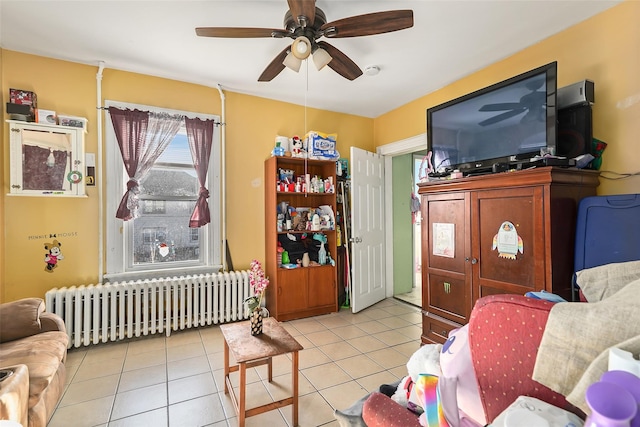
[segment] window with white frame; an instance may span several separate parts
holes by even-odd
[[[107,194],[105,219],[107,228],[107,273],[105,277],[108,281],[126,280],[149,276],[160,277],[215,271],[219,270],[221,262],[219,238],[220,198],[220,131],[217,125],[215,129],[206,186],[209,190],[209,204],[211,223],[199,228],[189,228],[189,221],[198,197],[200,187],[196,175],[184,125],[140,183],[139,204],[139,217],[126,221],[114,217],[126,188],[127,177],[109,113],[105,117],[106,184]],[[218,116],[107,101],[106,106],[176,114],[220,121]]]

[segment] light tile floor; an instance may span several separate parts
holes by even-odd
[[[67,383],[65,392],[48,426],[53,427],[125,427],[196,426],[229,427],[238,425],[230,397],[224,394],[223,373],[223,338],[218,325],[174,332],[169,336],[153,336],[69,350],[67,361]],[[299,362],[299,426],[339,426],[333,415],[335,409],[345,409],[368,392],[406,376],[406,361],[420,346],[421,316],[418,308],[390,298],[356,314],[343,308],[338,313],[285,322],[284,326],[303,346]],[[291,388],[291,369],[290,354],[273,358],[273,383],[267,382],[267,366],[252,368],[247,371],[247,408],[267,403],[289,396]],[[291,406],[247,418],[247,426],[291,427]],[[232,373],[234,387],[238,387],[238,373]]]
[[[422,287],[414,287],[411,291],[407,293],[399,294],[394,295],[394,297],[408,303],[418,307],[422,306]]]

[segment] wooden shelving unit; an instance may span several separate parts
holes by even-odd
[[[326,237],[325,251],[333,260],[337,260],[336,236],[335,225],[331,228],[318,231],[296,230],[278,230],[277,210],[283,201],[292,207],[317,208],[324,205],[330,206],[335,216],[336,212],[336,165],[334,161],[312,160],[274,156],[265,161],[265,271],[271,282],[266,293],[266,303],[271,315],[280,321],[291,320],[338,311],[337,274],[336,266],[329,264],[288,269],[281,266],[278,261],[278,241],[291,234],[298,240],[306,233],[308,239],[313,240],[313,233],[323,233]],[[292,170],[295,177],[316,176],[326,179],[330,178],[333,183],[332,192],[322,192],[294,191],[281,191],[277,186],[280,169]],[[310,259],[317,262],[317,257],[310,249]],[[290,263],[296,263],[297,259],[293,258]]]

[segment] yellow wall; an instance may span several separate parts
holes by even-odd
[[[4,197],[0,197],[0,303],[4,302],[5,276],[5,259],[4,255],[5,251],[5,212]],[[0,106],[4,106],[6,102],[6,98],[7,94],[4,89],[3,65],[3,50],[0,48],[0,86],[3,90],[0,93]],[[5,157],[4,142],[7,137],[3,127],[3,130],[0,134],[0,145],[3,149],[0,152],[0,165],[2,165],[3,172],[5,168]],[[5,108],[0,108],[0,119],[3,124],[4,122],[4,114]],[[4,183],[4,172],[1,178]]]
[[[2,192],[5,242],[2,246],[5,271],[1,277],[0,300],[12,300],[28,296],[43,296],[50,288],[95,283],[98,279],[98,200],[97,187],[87,187],[88,197],[80,199],[57,199],[9,196],[8,126],[3,119],[2,144],[3,185]],[[225,91],[226,104],[227,214],[227,233],[233,264],[236,269],[248,268],[251,258],[264,258],[264,209],[263,162],[270,154],[276,135],[304,135],[304,107]],[[2,92],[5,97],[10,87],[36,91],[40,108],[88,118],[89,124],[85,141],[87,153],[96,153],[98,137],[96,118],[96,75],[99,67],[77,64],[2,49]],[[101,85],[103,99],[220,115],[222,110],[219,89],[105,68]],[[308,129],[338,134],[338,150],[347,157],[351,145],[373,151],[373,119],[313,109],[308,109],[306,115]],[[52,240],[51,234],[56,234],[61,242],[64,258],[53,273],[45,273],[44,243]]]
[[[623,172],[637,171],[640,163],[640,40],[640,2],[628,1],[467,77],[375,119],[311,109],[307,111],[307,129],[338,133],[338,150],[347,157],[351,145],[371,150],[378,146],[425,132],[425,112],[427,108],[554,60],[558,61],[560,87],[589,77],[596,82],[596,103],[594,107],[594,136],[608,143],[602,169]],[[98,197],[96,187],[89,187],[87,199],[54,199],[9,196],[8,128],[3,115],[2,148],[0,155],[3,173],[0,221],[0,300],[12,300],[27,296],[43,296],[47,290],[56,287],[95,283],[98,278]],[[272,148],[275,135],[304,134],[304,107],[226,91],[227,175],[227,232],[234,268],[246,268],[253,257],[264,257],[263,217],[264,213],[262,164]],[[97,148],[96,109],[96,67],[77,64],[0,49],[0,75],[3,105],[10,87],[36,91],[40,108],[89,118],[89,130],[86,136],[86,151],[95,153]],[[215,114],[222,113],[218,89],[114,70],[106,68],[103,79],[103,99]],[[44,244],[52,233],[63,234],[63,259],[55,273],[44,273]],[[639,177],[618,181],[602,181],[598,194],[640,193]]]
[[[227,201],[228,205],[227,233],[234,268],[247,268],[252,258],[264,256],[264,211],[263,162],[272,148],[275,135],[302,135],[304,126],[304,109],[293,104],[279,103],[260,98],[234,93],[229,93],[226,98],[227,112],[227,180],[237,181],[228,183]],[[307,118],[308,129],[338,134],[338,150],[342,157],[349,157],[349,147],[354,146],[373,151],[373,119],[318,110],[308,109]]]
[[[376,147],[426,132],[426,109],[547,63],[558,61],[559,87],[589,78],[595,82],[596,101],[593,110],[593,136],[609,144],[603,155],[602,171],[608,170],[623,173],[640,172],[640,24],[640,1],[627,1],[490,66],[456,82],[375,119],[374,136]],[[597,194],[640,193],[640,176],[616,181],[602,179]]]

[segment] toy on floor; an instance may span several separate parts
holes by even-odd
[[[394,394],[389,396],[395,401],[418,414],[422,413],[424,410],[422,406],[421,400],[417,393],[417,389],[414,386],[419,379],[420,374],[428,374],[440,376],[440,352],[443,346],[440,344],[427,344],[418,349],[410,358],[406,365],[408,373],[400,382]]]
[[[480,398],[475,372],[472,361],[468,338],[468,324],[450,332],[447,342],[443,345],[440,357],[441,375],[439,381],[439,389],[445,415],[451,427],[485,425],[487,422]]]
[[[391,397],[395,401],[420,415],[421,426],[435,425],[457,427],[478,427],[487,423],[481,403],[468,341],[468,326],[466,325],[450,332],[448,340],[443,344],[428,344],[423,346],[411,356],[407,364],[408,376],[404,377]],[[437,389],[433,386],[437,381]],[[446,420],[441,420],[442,414]]]

